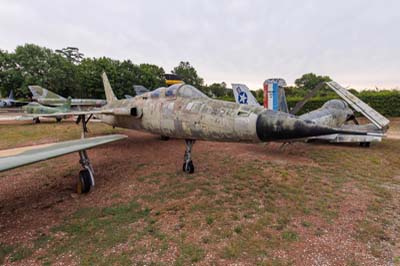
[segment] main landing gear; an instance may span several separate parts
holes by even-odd
[[[76,189],[78,194],[88,193],[93,186],[95,185],[94,176],[94,172],[91,164],[88,157],[86,150],[81,150],[83,151],[79,151],[80,161],[79,161],[83,168],[84,169],[79,172]]]
[[[95,185],[93,168],[91,164],[86,150],[80,150],[79,153],[80,158],[79,162],[83,168],[79,173],[77,181],[76,190],[78,194],[88,193],[93,186]],[[85,134],[88,133],[87,124],[92,117],[92,115],[91,114],[87,120],[85,116],[86,115],[79,115],[77,120],[76,122],[77,124],[82,123],[82,128],[81,139],[85,139]]]
[[[369,148],[370,146],[370,142],[361,142],[359,143],[360,147]]]
[[[187,139],[185,140],[186,148],[184,158],[183,168],[183,172],[191,174],[194,173],[194,165],[191,158],[191,154],[192,148],[195,142],[195,140],[191,140]]]

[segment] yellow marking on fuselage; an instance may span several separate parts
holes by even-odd
[[[176,84],[185,83],[181,80],[166,80],[166,84],[168,85],[172,85]]]

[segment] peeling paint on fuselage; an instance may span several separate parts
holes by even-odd
[[[190,85],[174,85],[175,87],[161,88],[130,99],[112,101],[102,108],[115,110],[114,115],[101,115],[102,121],[113,126],[149,132],[156,134],[175,138],[233,142],[251,142],[282,141],[343,132],[333,128],[337,126],[332,121],[338,118],[326,111],[319,112],[320,117],[313,115],[312,120],[303,119],[287,113],[271,111],[259,106],[241,105],[236,103],[212,99],[206,96]]]
[[[177,138],[210,140],[217,141],[228,141],[259,142],[256,132],[256,123],[258,115],[265,109],[258,107],[244,106],[235,103],[205,98],[163,97],[154,98],[150,97],[150,92],[131,99],[120,100],[107,104],[104,108],[108,109],[119,108],[123,107],[127,109],[136,108],[144,114],[140,117],[135,117],[127,115],[101,115],[102,121],[111,125],[118,127],[147,131],[156,134]]]

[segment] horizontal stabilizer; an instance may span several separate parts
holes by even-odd
[[[376,126],[380,129],[385,129],[389,126],[390,121],[375,110],[355,96],[348,91],[336,82],[332,81],[326,84],[333,90],[344,100],[353,108],[358,112],[360,112]]]
[[[101,145],[126,138],[128,136],[117,134],[109,135],[68,141],[32,146],[18,148],[5,150],[0,151],[0,172],[41,161],[57,157],[74,152],[89,149]]]

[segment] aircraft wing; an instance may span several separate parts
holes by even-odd
[[[87,115],[94,114],[94,115],[99,114],[107,114],[111,115],[116,113],[115,109],[108,109],[104,110],[98,110],[80,111],[60,112],[48,114],[32,113],[33,114],[28,113],[24,114],[21,116],[20,115],[20,119],[28,118],[45,117],[67,117],[83,115]]]
[[[92,115],[90,114],[97,115],[101,115],[101,114],[105,115],[109,115],[132,116],[141,117],[142,113],[142,111],[134,107],[130,108],[121,107],[119,108],[105,109],[101,109],[84,111],[80,111],[60,112],[48,114],[42,114],[38,113],[30,114],[24,114],[23,117],[35,118],[36,117],[67,117],[85,115]],[[137,115],[133,115],[134,112]]]
[[[126,135],[114,134],[115,135],[110,135],[73,140],[55,143],[24,147],[5,150],[0,151],[0,172],[45,160],[57,157],[74,152],[84,150],[108,143],[123,139],[127,137]]]
[[[333,90],[344,100],[356,110],[356,111],[361,113],[369,120],[378,128],[387,130],[390,122],[387,118],[382,115],[365,103],[358,98],[343,87],[334,81],[331,81],[326,83],[329,87]]]

